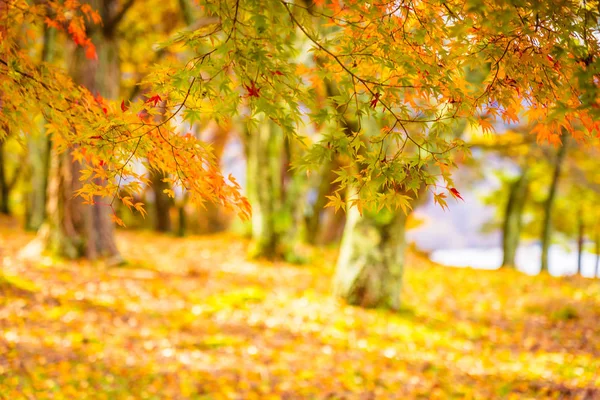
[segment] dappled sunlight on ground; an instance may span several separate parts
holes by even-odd
[[[130,263],[122,267],[107,267],[100,263],[21,260],[15,254],[32,237],[2,223],[0,246],[4,264],[0,277],[0,399],[299,399],[513,398],[600,398],[600,282],[581,278],[529,277],[514,271],[480,271],[439,267],[412,254],[406,275],[403,310],[398,313],[349,307],[331,297],[330,288],[334,251],[315,251],[313,264],[297,266],[282,263],[248,262],[245,257],[247,241],[229,234],[181,239],[147,233],[120,232],[118,238],[123,254]]]

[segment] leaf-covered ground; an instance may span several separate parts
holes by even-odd
[[[146,233],[119,232],[120,249],[131,264],[120,268],[82,262],[52,262],[48,260],[19,260],[15,254],[32,237],[4,219],[0,231],[0,256],[3,263],[0,276],[0,399],[272,399],[543,398],[600,398],[600,281],[577,278],[528,277],[513,271],[478,271],[438,267],[412,254],[406,276],[403,312],[395,313],[344,306],[329,295],[334,252],[318,254],[314,265],[294,266],[282,263],[247,262],[244,257],[247,243],[236,236],[224,235],[179,239]]]

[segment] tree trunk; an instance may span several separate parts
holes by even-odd
[[[366,212],[361,216],[355,206],[347,210],[347,217],[334,280],[334,291],[336,295],[344,299],[347,303],[364,307],[376,307],[398,310],[400,306],[400,296],[405,260],[406,239],[405,235],[407,216],[402,211],[392,212],[385,210],[376,215]]]
[[[50,138],[46,135],[45,128],[45,122],[43,119],[40,124],[40,131],[28,136],[28,144],[30,183],[29,191],[27,194],[27,204],[25,218],[25,230],[35,231],[39,229],[44,221],[46,216],[46,210],[47,192],[50,162],[50,151],[51,147]],[[45,26],[44,37],[44,43],[42,53],[42,62],[51,62],[54,56],[56,37],[56,29]]]
[[[178,213],[178,225],[177,236],[182,237],[184,237],[186,232],[187,226],[186,220],[187,221],[185,209],[185,201],[184,199],[184,203],[180,205],[177,207]]]
[[[552,229],[552,213],[557,189],[560,177],[563,161],[566,154],[567,146],[567,137],[564,135],[564,142],[558,151],[555,159],[553,175],[548,195],[544,205],[544,211],[542,237],[541,271],[548,271],[549,260],[548,259],[549,248],[551,243]]]
[[[578,253],[577,270],[577,274],[581,276],[582,270],[583,256],[584,244],[585,230],[585,226],[583,216],[583,211],[581,206],[578,212]]]
[[[71,258],[84,257],[92,259],[99,257],[107,257],[111,263],[121,263],[122,259],[116,245],[114,234],[114,224],[111,217],[112,209],[103,203],[103,199],[95,196],[93,205],[83,205],[81,199],[72,195],[82,184],[79,180],[81,165],[72,158],[70,151],[59,155],[53,154],[51,160],[48,194],[47,222],[40,230],[39,236],[46,250],[56,255]],[[86,87],[93,93],[98,93],[108,99],[118,98],[120,77],[118,46],[111,32],[100,28],[92,38],[98,51],[98,60],[88,60],[80,47],[75,50],[71,62],[71,75],[76,82]],[[96,9],[101,11],[105,26],[109,25],[106,21],[110,20],[109,10],[115,10],[114,0],[88,2]]]
[[[528,188],[528,174],[527,167],[524,167],[518,179],[510,185],[510,192],[505,212],[503,228],[503,257],[502,266],[514,267],[516,254],[519,245],[522,222],[522,213],[526,201]]]
[[[252,217],[252,235],[253,243],[249,250],[249,257],[254,258],[283,258],[291,262],[301,262],[296,253],[298,244],[303,233],[304,207],[307,187],[307,180],[303,174],[289,172],[289,167],[294,156],[294,149],[279,126],[270,120],[262,120],[257,131],[247,135],[246,140],[247,174],[247,188],[248,196],[253,208]]]
[[[162,172],[156,171],[151,171],[151,184],[154,195],[155,207],[155,230],[159,232],[171,232],[171,225],[170,210],[173,203],[172,199],[163,191],[166,189],[171,189],[170,185],[166,182],[163,181],[164,175]]]
[[[257,257],[276,258],[282,254],[280,246],[280,234],[277,228],[278,211],[281,207],[281,154],[283,150],[283,134],[272,121],[263,121],[259,126],[258,131],[248,135],[247,152],[248,196],[253,207],[252,220],[252,234],[253,244],[250,250],[250,257]]]
[[[318,175],[314,178],[317,182],[316,187],[315,200],[313,204],[310,208],[310,213],[306,218],[306,239],[307,243],[314,245],[318,243],[320,236],[320,232],[322,225],[321,217],[327,201],[326,195],[330,193],[332,187],[332,183],[331,171],[335,169],[334,162],[328,162],[321,167]]]

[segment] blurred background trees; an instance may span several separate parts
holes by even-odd
[[[37,251],[72,258],[106,258],[116,263],[122,262],[114,234],[115,222],[135,228],[180,235],[236,230],[253,238],[248,257],[304,262],[310,259],[312,245],[340,245],[333,291],[351,304],[399,309],[408,225],[415,209],[433,204],[448,209],[471,193],[467,183],[458,190],[449,171],[459,165],[464,174],[489,186],[485,201],[497,211],[486,226],[499,232],[502,259],[497,266],[517,267],[520,246],[524,240],[535,240],[540,246],[539,269],[548,271],[554,243],[576,247],[578,272],[582,272],[585,253],[600,253],[600,226],[595,208],[600,185],[595,163],[598,150],[592,107],[589,115],[579,111],[573,98],[555,100],[553,111],[541,107],[574,77],[584,78],[586,69],[554,47],[570,30],[539,37],[539,26],[552,20],[554,10],[543,9],[534,22],[531,5],[521,7],[527,18],[516,19],[514,12],[499,4],[494,15],[501,27],[487,26],[488,11],[474,7],[459,15],[446,2],[433,8],[402,6],[382,19],[377,11],[355,5],[340,8],[340,17],[331,15],[338,3],[309,2],[264,4],[232,2],[198,4],[188,1],[91,0],[77,4],[83,26],[76,27],[55,12],[52,1],[35,9],[49,18],[42,25],[19,11],[23,1],[8,4],[28,37],[11,36],[10,57],[25,49],[31,57],[9,73],[29,77],[19,69],[67,71],[74,85],[93,97],[67,98],[67,103],[83,104],[93,99],[95,112],[109,120],[88,124],[84,135],[74,126],[61,128],[80,139],[66,142],[46,109],[31,111],[31,123],[22,124],[6,112],[0,149],[0,212],[20,216],[26,229],[38,231]],[[197,165],[213,164],[238,183],[254,209],[250,221],[241,222],[215,182],[226,182],[211,171],[202,178],[191,180],[176,157],[182,151],[172,140],[205,143],[211,155]],[[402,34],[412,41],[391,41],[382,47],[383,33],[401,20],[411,28]],[[189,201],[200,192],[191,187],[203,179],[208,183],[203,194],[216,201]],[[594,57],[597,45],[573,46],[564,51]],[[438,27],[443,20],[473,18],[468,27]],[[133,133],[144,127],[159,145],[153,149]],[[129,125],[119,118],[132,118],[141,126],[111,138],[112,133]],[[521,38],[545,39],[547,46],[531,49]],[[598,10],[565,9],[563,17],[593,14]],[[374,54],[357,51],[348,36],[364,47],[379,46]],[[378,30],[354,21],[354,16],[380,22]],[[121,184],[134,184],[139,190],[132,194],[121,189]],[[150,216],[142,220],[138,212],[143,202]],[[3,59],[5,82],[12,65]],[[464,42],[463,28],[473,35],[471,42]],[[587,36],[590,26],[572,26]],[[581,111],[588,106],[585,95],[579,97]],[[394,72],[399,64],[406,71],[402,77]],[[438,46],[445,40],[453,45],[446,49]],[[509,36],[514,25],[523,32]],[[144,157],[137,158],[138,148],[145,149]],[[541,76],[539,64],[550,76]],[[469,160],[469,148],[478,154]],[[125,141],[131,147],[114,147]],[[429,18],[422,27],[421,16]]]

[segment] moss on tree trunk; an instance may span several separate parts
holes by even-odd
[[[407,216],[401,211],[395,212],[383,211],[377,215],[366,213],[361,216],[354,206],[349,209],[334,280],[334,289],[336,294],[350,304],[365,307],[376,307],[398,310],[400,306],[400,297],[405,261],[406,240],[405,235]]]
[[[503,230],[503,257],[502,266],[515,267],[515,262],[516,254],[519,244],[522,225],[522,215],[524,206],[527,198],[528,186],[528,174],[527,167],[524,167],[519,178],[510,185],[510,190],[509,197],[505,211]]]
[[[302,235],[302,225],[304,218],[304,199],[307,187],[306,180],[299,174],[292,173],[288,170],[292,151],[281,128],[272,121],[268,120],[261,122],[257,131],[248,134],[246,140],[247,172],[247,184],[248,196],[253,208],[252,217],[252,244],[248,254],[252,258],[262,257],[269,258],[283,258],[293,262],[301,261],[296,254],[296,245]]]
[[[280,208],[281,194],[281,153],[283,149],[283,135],[270,120],[261,123],[257,131],[248,135],[247,170],[249,185],[249,198],[253,207],[252,220],[252,236],[253,242],[249,256],[254,257],[262,257],[273,258],[280,255],[280,237],[277,228],[277,213]]]

